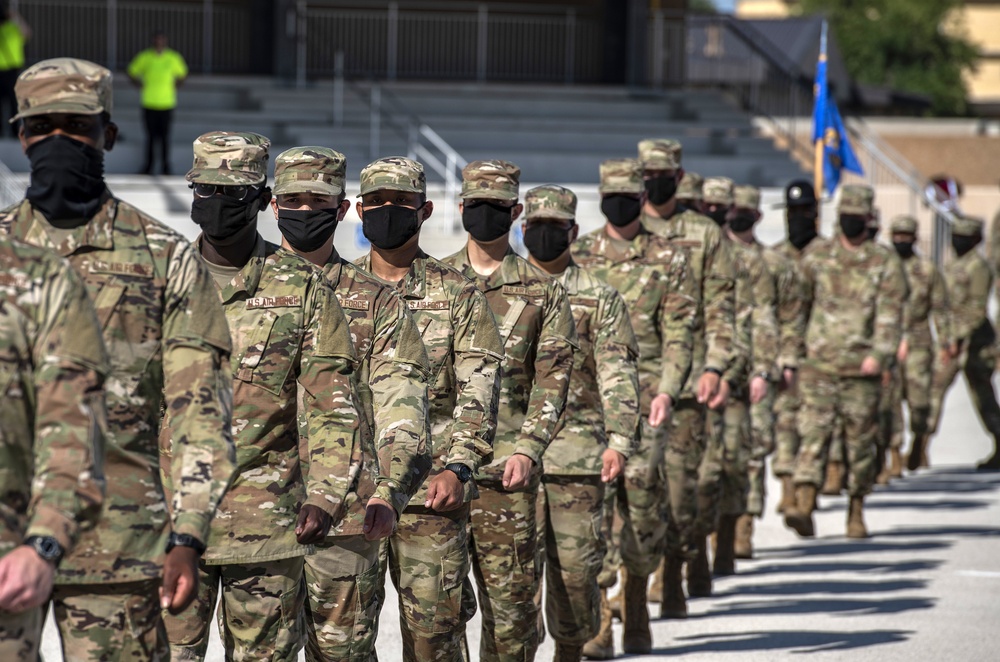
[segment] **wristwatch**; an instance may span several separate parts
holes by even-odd
[[[178,534],[173,532],[169,535],[165,551],[169,553],[174,547],[181,546],[189,547],[193,549],[200,555],[204,554],[206,547],[204,543],[194,536],[187,534]]]
[[[48,536],[31,536],[24,540],[24,544],[30,547],[44,560],[58,566],[64,554],[64,550],[58,541],[54,537]]]
[[[446,465],[445,469],[453,472],[458,478],[461,483],[466,484],[472,477],[472,470],[467,466],[460,463],[453,463]]]
[[[754,377],[759,377],[765,380],[766,381],[770,381],[770,374],[766,371],[760,371],[756,373],[755,372]]]

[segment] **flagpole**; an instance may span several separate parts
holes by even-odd
[[[817,194],[822,197],[822,193],[824,190],[824,136],[821,135],[816,138],[814,146],[814,187]],[[824,19],[822,23],[821,34],[821,40],[819,56],[819,62],[825,63],[827,58],[827,21]],[[814,98],[818,98],[820,94],[818,84],[814,91]],[[822,81],[825,85],[826,80]]]

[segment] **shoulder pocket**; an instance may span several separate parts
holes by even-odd
[[[293,329],[289,329],[285,316],[280,316],[270,309],[266,309],[256,318],[256,326],[245,335],[238,355],[234,355],[233,364],[233,376],[243,382],[254,384],[275,395],[281,392],[285,385],[293,363],[299,352],[298,334],[292,333]],[[286,342],[295,339],[294,343]]]

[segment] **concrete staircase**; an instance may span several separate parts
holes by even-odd
[[[504,158],[520,165],[525,182],[597,183],[600,160],[635,155],[636,143],[644,137],[674,137],[684,142],[684,167],[702,174],[730,176],[738,182],[777,187],[802,174],[800,167],[753,128],[750,117],[718,92],[706,90],[676,90],[636,95],[617,87],[409,82],[383,84],[383,111],[376,153],[372,154],[370,96],[369,83],[351,83],[344,86],[342,125],[334,126],[334,84],[326,80],[301,90],[278,87],[271,79],[212,77],[192,77],[181,90],[172,133],[172,172],[181,175],[190,167],[190,144],[201,133],[219,129],[256,131],[271,138],[275,154],[295,145],[314,144],[331,146],[348,155],[348,177],[354,180],[362,167],[377,156],[408,153],[407,129],[411,117],[429,125],[465,159]],[[135,173],[141,168],[144,141],[138,91],[120,76],[116,82],[114,115],[122,137],[106,163],[110,173]],[[27,170],[27,161],[14,141],[1,141],[0,158],[14,171]]]

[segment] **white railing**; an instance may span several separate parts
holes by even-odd
[[[4,209],[20,201],[24,196],[27,185],[27,178],[15,175],[3,161],[0,161],[0,209]]]

